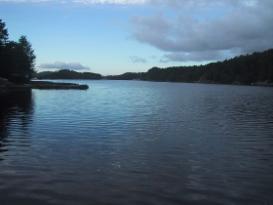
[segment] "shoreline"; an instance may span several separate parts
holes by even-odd
[[[0,89],[7,90],[15,90],[24,89],[22,90],[29,89],[34,89],[47,90],[45,89],[52,90],[66,90],[70,89],[79,90],[86,90],[90,87],[89,86],[84,84],[68,83],[63,83],[47,81],[30,81],[29,83],[23,84],[18,84],[12,83],[8,81],[4,81],[6,82],[0,84]]]
[[[174,83],[183,83],[196,84],[213,85],[224,85],[239,86],[262,87],[273,87],[273,83],[263,82],[258,82],[247,84],[237,82],[229,83],[210,82],[208,81],[195,81],[191,82],[175,81],[161,81],[151,80],[133,79],[107,79],[105,78],[100,80],[113,81],[136,81],[153,82],[157,82]],[[73,80],[78,80],[76,79],[75,79]]]
[[[51,79],[43,80],[33,80],[28,83],[24,84],[18,84],[12,83],[6,80],[4,82],[2,77],[2,81],[0,81],[0,90],[22,90],[29,89],[50,90],[85,90],[89,89],[89,86],[85,84],[70,83],[58,82],[46,81]],[[105,79],[99,79],[101,80],[126,81],[136,81],[155,82],[159,82],[180,83],[186,83],[214,85],[229,85],[242,86],[269,87],[273,87],[273,83],[263,82],[259,82],[248,84],[243,84],[238,82],[228,83],[207,82],[201,81],[190,82],[170,81],[164,81],[142,80],[135,80],[137,79],[131,80],[120,79],[116,80],[110,79],[103,78]],[[75,80],[83,80],[81,79],[72,79]],[[55,79],[53,80],[57,80],[59,79]]]

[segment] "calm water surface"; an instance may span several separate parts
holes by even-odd
[[[57,91],[35,90],[28,92],[18,92],[0,93],[0,205],[72,205],[113,204],[117,205],[146,204],[152,205],[169,204],[273,204],[273,88],[258,87],[144,82],[139,81],[84,81],[90,85],[89,91]]]

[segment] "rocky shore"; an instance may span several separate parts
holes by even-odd
[[[21,84],[16,84],[11,82],[6,79],[2,78],[0,78],[0,89],[7,89],[11,90],[12,89],[62,89],[60,90],[69,89],[86,90],[89,88],[88,85],[84,85],[72,83],[60,83],[45,81],[30,81],[29,83]]]

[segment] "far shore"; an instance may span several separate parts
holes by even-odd
[[[27,83],[22,84],[18,84],[12,83],[6,79],[2,78],[0,78],[0,90],[19,90],[30,89],[51,90],[70,90],[68,89],[77,90],[86,90],[89,88],[88,85],[84,84],[71,83],[57,82],[52,82],[50,78],[45,81],[46,80],[33,80]],[[162,81],[144,80],[138,79],[141,81],[162,82],[188,83],[205,84],[226,85],[233,85],[250,86],[271,87],[273,87],[273,83],[263,82],[258,82],[250,84],[243,84],[238,82],[230,83],[231,84],[220,83],[208,81],[183,82],[167,81]],[[101,80],[114,80],[112,79],[102,78]],[[83,80],[81,79],[72,79],[75,80]],[[136,79],[128,79],[131,80],[138,80]],[[53,80],[59,80],[57,79],[52,79]],[[117,79],[120,80],[125,80],[123,79]]]
[[[240,82],[227,83],[223,83],[210,81],[191,81],[193,82],[187,81],[186,82],[180,81],[161,81],[151,80],[133,79],[111,79],[103,78],[100,80],[105,80],[122,81],[126,80],[129,81],[138,81],[155,82],[159,82],[176,83],[185,83],[202,84],[220,85],[227,85],[244,86],[250,86],[267,87],[273,87],[273,83],[267,82],[257,82],[249,84],[240,83]],[[73,79],[76,80],[78,79]],[[56,80],[55,78],[54,80]]]
[[[42,81],[37,81],[37,80],[22,84],[16,84],[9,81],[5,79],[1,78],[0,81],[0,89],[5,90],[9,90],[28,89],[49,89],[64,90],[69,89],[82,90],[86,90],[89,88],[88,85],[72,83],[62,83],[58,82]]]

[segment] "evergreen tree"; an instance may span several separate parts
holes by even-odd
[[[30,44],[25,36],[20,37],[19,42],[8,41],[8,32],[5,26],[5,24],[0,18],[0,77],[4,77],[13,82],[20,83],[26,82],[30,80],[34,71],[34,63],[35,57],[34,52]]]
[[[5,46],[7,42],[8,36],[8,31],[7,31],[5,23],[0,19],[0,77],[5,77],[7,74],[6,61],[5,63],[6,55],[6,51]]]
[[[8,31],[7,31],[5,23],[0,19],[0,46],[2,46],[7,42],[8,38]]]
[[[19,40],[19,53],[18,60],[20,60],[20,65],[21,67],[19,72],[20,72],[24,80],[30,80],[34,72],[34,62],[35,58],[34,51],[31,46],[26,37],[27,36],[21,36]]]

